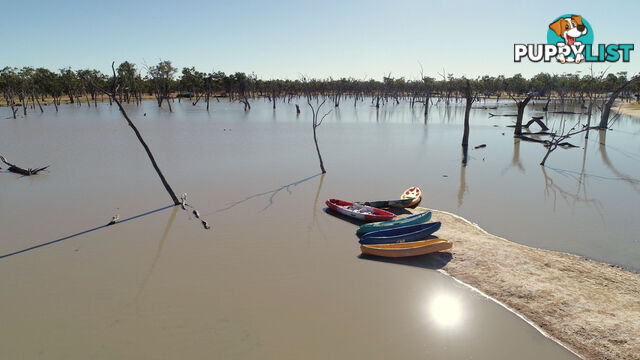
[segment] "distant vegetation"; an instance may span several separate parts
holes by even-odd
[[[420,80],[408,80],[385,75],[382,80],[345,78],[338,79],[260,80],[255,74],[214,72],[208,73],[196,71],[194,67],[184,68],[179,73],[170,61],[161,61],[157,64],[141,68],[130,62],[124,62],[117,67],[117,88],[114,92],[121,102],[138,103],[144,98],[154,97],[160,107],[165,103],[171,111],[170,98],[189,98],[194,105],[201,101],[205,102],[208,109],[210,99],[215,96],[224,96],[243,103],[246,111],[250,109],[249,99],[268,98],[275,108],[278,100],[289,101],[293,98],[306,94],[325,97],[337,107],[343,101],[354,100],[354,105],[365,97],[371,98],[372,104],[377,107],[392,102],[409,101],[411,105],[422,104],[427,112],[429,104],[434,99],[448,103],[465,97],[466,80],[469,80],[475,100],[525,97],[529,95],[540,98],[565,100],[570,99],[586,102],[589,98],[603,99],[629,81],[626,73],[592,75],[564,74],[560,75],[541,73],[527,79],[519,74],[509,77],[488,75],[472,79],[467,79],[443,73],[437,78],[422,76]],[[24,67],[20,69],[7,67],[0,71],[0,91],[3,97],[3,104],[12,107],[15,115],[20,109],[26,115],[28,108],[43,110],[42,103],[52,103],[56,108],[62,102],[81,104],[102,101],[100,93],[90,82],[107,89],[112,82],[112,76],[91,69],[75,70],[68,68],[53,71],[43,68]],[[620,92],[620,97],[637,99],[636,94],[640,94],[640,83],[634,82]]]
[[[52,103],[57,111],[62,101],[82,106],[85,101],[88,106],[102,100],[106,93],[109,103],[116,103],[134,129],[120,103],[139,103],[146,98],[154,98],[160,108],[165,104],[172,112],[172,101],[188,99],[194,106],[203,101],[208,112],[211,98],[222,97],[243,103],[245,111],[251,111],[250,99],[263,98],[271,102],[275,111],[278,102],[306,101],[312,111],[314,139],[319,159],[321,171],[325,171],[317,140],[316,129],[329,112],[319,118],[320,108],[326,103],[339,107],[342,101],[353,101],[354,106],[366,99],[376,107],[408,101],[411,107],[422,106],[426,120],[431,103],[465,102],[464,130],[462,139],[463,161],[466,165],[469,133],[469,115],[472,104],[484,102],[483,109],[493,109],[497,107],[485,104],[505,98],[513,100],[517,110],[517,114],[501,114],[516,117],[514,136],[524,140],[544,143],[548,151],[541,163],[543,166],[550,153],[559,146],[572,145],[565,141],[574,135],[594,129],[605,130],[609,128],[610,110],[617,98],[640,101],[640,74],[628,78],[627,72],[594,74],[593,69],[587,74],[566,73],[561,75],[541,73],[528,79],[519,74],[509,77],[487,75],[473,79],[448,74],[443,70],[437,78],[421,75],[418,80],[408,80],[402,77],[383,76],[382,80],[346,78],[310,79],[303,76],[298,80],[259,79],[257,75],[238,72],[228,75],[221,71],[208,73],[198,71],[193,67],[186,67],[179,73],[170,61],[161,61],[156,65],[140,68],[126,60],[116,68],[112,63],[112,74],[108,75],[92,69],[74,70],[66,67],[55,72],[44,68],[24,67],[20,69],[9,67],[0,70],[0,89],[5,105],[11,107],[14,120],[21,108],[25,117],[28,110],[45,112],[42,105]],[[561,131],[549,132],[540,115],[523,126],[523,115],[528,102],[536,98],[546,102],[542,110],[547,111],[551,101],[561,104],[561,110],[555,113],[575,113],[564,109],[565,101],[580,102],[587,115],[586,124],[577,123],[569,128],[562,126]],[[534,134],[550,136],[550,140],[541,140],[528,137],[522,131],[537,120],[544,130]],[[592,126],[592,114],[594,105],[600,110],[600,120],[597,126]],[[163,180],[175,203],[177,197]],[[298,115],[301,108],[295,103]],[[151,152],[147,151],[153,163]]]

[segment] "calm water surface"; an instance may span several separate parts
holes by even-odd
[[[403,104],[376,109],[365,103],[344,103],[330,114],[317,131],[328,174],[319,176],[308,111],[296,117],[294,105],[279,103],[275,113],[268,102],[256,101],[246,114],[239,103],[215,102],[209,114],[202,107],[176,103],[172,115],[152,102],[127,107],[176,192],[188,192],[189,200],[214,227],[206,232],[188,212],[165,206],[171,203],[137,140],[116,109],[103,104],[96,108],[65,106],[56,114],[52,107],[17,120],[7,119],[11,111],[0,107],[0,153],[25,167],[51,163],[51,172],[30,179],[0,172],[0,255],[57,239],[65,240],[0,260],[0,317],[0,358],[174,358],[185,355],[190,358],[432,358],[565,359],[573,356],[510,313],[434,270],[434,262],[411,266],[360,259],[354,225],[323,213],[325,198],[366,199],[394,198],[411,184],[420,186],[425,194],[424,206],[450,211],[472,220],[490,232],[527,245],[574,253],[639,271],[638,210],[640,143],[635,140],[640,127],[634,119],[623,116],[606,136],[593,132],[586,144],[582,138],[571,139],[579,148],[555,151],[544,169],[538,165],[545,150],[539,144],[514,142],[509,125],[514,118],[488,116],[488,111],[507,114],[515,111],[509,102],[497,109],[472,111],[471,145],[487,144],[486,149],[470,150],[468,166],[461,166],[461,106],[433,106],[425,123],[422,111]],[[120,224],[83,233],[108,222],[116,212],[125,219],[159,210]],[[548,125],[577,121],[577,115],[549,116]],[[530,114],[539,114],[538,105],[530,107]]]

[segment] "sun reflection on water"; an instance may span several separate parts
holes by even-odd
[[[428,310],[430,317],[438,326],[450,328],[459,324],[462,318],[462,308],[458,298],[447,294],[438,294],[430,300]]]

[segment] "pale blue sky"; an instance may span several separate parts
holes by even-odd
[[[171,60],[177,67],[194,66],[201,71],[254,72],[261,78],[299,78],[300,74],[321,78],[349,76],[381,79],[383,73],[417,79],[422,64],[426,75],[435,76],[444,68],[457,76],[495,75],[521,73],[528,76],[544,71],[554,73],[588,71],[587,66],[537,63],[513,63],[513,43],[545,43],[548,23],[563,13],[577,13],[588,19],[594,29],[594,43],[636,43],[640,38],[640,28],[636,20],[640,12],[640,1],[524,1],[518,0],[489,2],[471,1],[420,1],[416,0],[374,1],[204,1],[88,1],[5,1],[0,12],[0,67],[25,65],[55,69],[67,66],[74,68],[96,68],[106,73],[113,59],[117,63],[128,60],[140,65],[157,63],[159,59]],[[640,72],[640,48],[631,53],[631,63],[614,63],[609,71]],[[605,65],[594,65],[595,69],[603,69]]]

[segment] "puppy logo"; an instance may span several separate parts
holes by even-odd
[[[549,44],[557,44],[558,48],[558,54],[555,58],[562,63],[579,63],[585,60],[584,54],[571,51],[573,46],[579,47],[586,43],[591,44],[593,41],[593,36],[588,22],[579,15],[571,15],[567,14],[558,18],[550,24],[547,37]]]
[[[630,62],[630,55],[635,45],[631,43],[594,44],[594,31],[588,21],[582,16],[573,14],[566,14],[556,18],[547,26],[547,43],[531,43],[527,44],[519,43],[514,43],[514,62],[518,63],[527,58],[530,62],[550,62],[554,59],[558,62],[575,64],[589,62]]]
[[[568,45],[573,45],[576,38],[585,35],[588,31],[588,30],[582,21],[582,17],[578,15],[571,15],[570,17],[564,18],[560,18],[548,26],[553,31],[559,36],[563,38]]]

